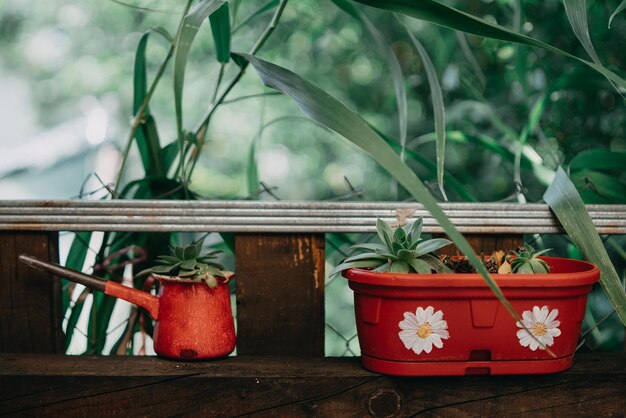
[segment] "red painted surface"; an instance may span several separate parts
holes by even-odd
[[[174,359],[207,359],[225,357],[234,350],[236,342],[235,330],[230,301],[230,292],[227,284],[220,283],[216,289],[212,289],[203,283],[180,282],[162,279],[158,298],[145,292],[108,281],[105,293],[128,301],[146,309],[156,322],[154,332],[154,349],[158,355]]]
[[[591,263],[554,257],[542,257],[551,267],[551,274],[525,275],[492,275],[520,317],[526,311],[534,321],[533,308],[540,312],[544,306],[549,314],[556,310],[559,314],[550,323],[551,332],[560,332],[549,347],[556,357],[538,347],[535,351],[521,345],[518,333],[521,329],[508,311],[501,306],[479,274],[436,274],[430,275],[379,273],[358,269],[348,270],[345,274],[355,294],[355,311],[364,367],[373,371],[397,375],[531,374],[556,372],[567,369],[571,364],[578,338],[587,298],[593,283],[599,280],[599,270]],[[417,317],[418,306],[425,310],[431,306],[430,314],[440,311],[445,325],[440,349],[433,345],[431,351],[416,353],[411,346],[407,349],[401,336],[400,322],[405,321],[408,313]],[[428,339],[433,332],[426,323],[421,335]],[[547,330],[536,320],[537,328],[533,328],[539,335]],[[417,337],[409,335],[414,330],[410,327],[409,332],[404,334],[405,340]],[[424,324],[428,318],[423,317],[414,324]],[[431,316],[432,324],[439,319]]]

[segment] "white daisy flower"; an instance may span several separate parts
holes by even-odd
[[[545,349],[541,347],[538,341],[547,347],[554,345],[554,338],[560,336],[562,331],[558,328],[561,322],[555,319],[558,315],[558,309],[549,310],[547,306],[540,307],[534,306],[532,311],[528,310],[523,312],[522,317],[522,323],[518,322],[516,324],[519,328],[523,328],[522,324],[530,331],[532,335],[524,329],[520,329],[517,333],[520,345],[524,347],[528,347],[535,352],[538,348]]]
[[[429,353],[432,351],[433,345],[437,348],[443,348],[443,339],[448,339],[447,323],[443,318],[443,314],[441,310],[434,312],[433,306],[428,306],[425,310],[421,307],[418,307],[415,314],[408,312],[404,312],[404,320],[398,323],[401,330],[398,335],[407,349],[412,350],[419,355],[422,351]]]

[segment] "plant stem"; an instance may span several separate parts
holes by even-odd
[[[225,64],[223,62],[220,67],[220,68],[217,81],[215,87],[213,95],[211,100],[211,104],[214,104],[223,78],[225,68]]]
[[[138,128],[143,122],[146,110],[160,80],[175,50],[178,38],[183,21],[191,5],[192,0],[188,0],[180,21],[178,27],[175,37],[171,41],[171,45],[166,57],[159,68],[155,77],[140,107],[134,116],[132,121],[131,128],[123,153],[123,156],[121,164],[115,184],[114,191],[118,192],[122,181],[129,155],[130,150]],[[157,32],[163,34],[159,29]],[[113,198],[117,197],[115,194]]]
[[[210,120],[212,116],[217,109],[224,101],[227,96],[243,76],[245,72],[247,65],[243,64],[239,71],[219,97],[202,118],[202,121],[195,130],[194,134],[199,143],[203,143]],[[288,0],[281,0],[268,26],[249,52],[252,55],[256,54],[264,44],[277,26]],[[199,152],[193,155],[188,175],[187,177],[190,178],[197,163]]]

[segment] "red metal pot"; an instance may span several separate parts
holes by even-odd
[[[431,275],[380,273],[359,269],[350,269],[344,273],[355,295],[355,312],[363,365],[367,369],[386,374],[412,376],[484,374],[528,374],[557,372],[570,368],[585,312],[587,297],[593,283],[599,280],[600,271],[593,264],[581,261],[554,257],[542,257],[552,269],[549,274],[522,275],[516,274],[492,275],[505,295],[530,331],[555,354],[555,358],[540,347],[514,319],[495,297],[479,274],[435,274]]]
[[[160,356],[176,359],[208,359],[224,357],[234,350],[236,343],[234,321],[231,308],[229,288],[227,284],[219,283],[216,289],[209,288],[206,284],[171,280],[161,277],[158,297],[142,291],[111,281],[107,281],[66,268],[54,263],[45,262],[29,256],[21,255],[19,260],[29,265],[55,274],[135,304],[145,309],[156,322],[153,336],[155,352]]]

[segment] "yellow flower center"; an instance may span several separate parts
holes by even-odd
[[[426,322],[420,325],[417,330],[417,335],[422,339],[426,338],[432,333],[432,329],[430,324]]]
[[[546,325],[542,323],[539,323],[534,325],[533,334],[538,337],[545,335],[547,332],[547,327]]]

